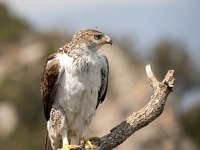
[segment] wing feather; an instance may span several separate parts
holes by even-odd
[[[101,86],[99,90],[97,103],[96,108],[96,110],[100,103],[102,103],[104,101],[107,91],[108,83],[109,67],[108,61],[106,56],[102,55],[101,56],[102,65],[101,72]]]
[[[52,54],[46,59],[46,63],[43,74],[41,81],[41,91],[43,102],[45,118],[48,120],[49,120],[51,108],[52,108],[52,105],[55,99],[55,97],[57,90],[57,86],[59,82],[59,80],[61,73],[61,67],[59,61],[57,57],[57,54]]]

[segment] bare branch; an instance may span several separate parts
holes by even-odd
[[[93,150],[108,150],[112,149],[116,147],[122,143],[135,132],[140,129],[146,126],[159,116],[163,111],[165,103],[167,99],[169,93],[171,92],[174,85],[175,79],[175,74],[174,70],[169,70],[162,82],[159,82],[156,78],[151,70],[150,64],[146,66],[146,71],[149,82],[152,87],[153,87],[154,93],[151,97],[151,98],[148,104],[143,107],[143,108],[136,112],[134,112],[124,121],[109,131],[111,132],[97,140],[92,142],[94,146]],[[76,149],[85,150],[89,150],[88,146],[87,145],[82,145],[81,144],[79,148]]]
[[[159,83],[155,76],[154,75],[151,69],[150,63],[149,65],[146,65],[146,73],[150,84],[153,88],[157,88],[156,87]]]

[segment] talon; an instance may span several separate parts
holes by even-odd
[[[89,149],[93,149],[94,147],[95,146],[91,143],[92,142],[88,140],[86,143],[86,144]]]
[[[57,150],[75,150],[81,147],[77,145],[67,145],[67,144],[63,146],[63,148]]]
[[[98,137],[91,137],[86,140],[86,138],[84,137],[80,139],[80,145],[85,146],[89,149],[92,150],[94,147],[95,146],[91,143],[94,141],[98,141],[101,139]]]
[[[92,142],[97,141],[101,140],[100,139],[99,137],[91,137],[87,139],[86,144],[87,145],[89,149],[93,149],[94,148],[94,144],[93,146]]]
[[[82,145],[84,145],[87,141],[85,137],[82,137],[80,140],[79,144]]]

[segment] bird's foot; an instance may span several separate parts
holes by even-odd
[[[81,138],[80,143],[82,145],[84,145],[88,148],[92,150],[94,147],[95,146],[91,143],[94,141],[99,141],[100,140],[99,137],[91,137],[87,139],[83,138]]]
[[[82,145],[84,145],[86,142],[87,141],[85,137],[82,137],[80,140],[79,144]]]
[[[64,145],[61,149],[56,149],[59,150],[79,150],[81,147],[77,145],[69,145],[68,144]]]

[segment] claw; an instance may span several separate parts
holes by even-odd
[[[94,145],[90,142],[92,141],[87,140],[86,143],[87,147],[92,150],[94,147]]]
[[[85,146],[89,149],[92,150],[94,148],[94,144],[93,146],[92,141],[99,141],[99,137],[90,137],[90,138],[86,140],[86,139],[85,137],[81,138],[80,143],[80,144]]]
[[[57,150],[75,150],[80,148],[80,146],[76,145],[67,145],[67,144],[63,146],[63,148]]]
[[[82,145],[84,145],[86,142],[87,141],[85,137],[82,137],[80,140],[79,144]]]

